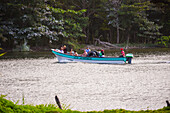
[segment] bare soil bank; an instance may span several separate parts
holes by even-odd
[[[134,58],[132,64],[118,65],[97,64],[77,63],[68,63],[64,64],[58,63],[56,58],[52,59],[31,59],[9,60],[0,60],[0,94],[7,94],[7,98],[15,102],[20,99],[19,105],[20,103],[21,105],[23,96],[24,95],[25,100],[25,104],[56,104],[54,98],[57,94],[61,102],[62,103],[67,105],[65,106],[72,105],[69,107],[73,110],[88,111],[94,110],[115,109],[123,108],[121,109],[134,110],[159,109],[166,106],[166,100],[170,100],[170,55],[157,56],[149,55],[151,56]]]

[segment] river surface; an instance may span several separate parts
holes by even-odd
[[[168,55],[150,55],[143,57],[136,57],[132,59],[132,64],[118,65],[99,64],[77,63],[58,63],[56,58],[44,59],[45,58],[33,59],[12,59],[0,60],[0,94],[8,95],[5,97],[16,103],[18,99],[21,105],[24,96],[24,103],[27,104],[37,105],[40,104],[56,104],[54,96],[57,95],[63,105],[64,106],[70,108],[68,109],[83,111],[99,111],[107,109],[116,109],[137,110],[156,109],[163,108],[166,104],[166,100],[170,100],[170,54]]]

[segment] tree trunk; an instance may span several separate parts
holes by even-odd
[[[111,38],[113,38],[113,33],[111,28],[110,30],[110,34],[109,32],[110,36],[111,42],[115,41]]]
[[[129,31],[127,37],[127,42],[126,49],[128,49],[129,42],[130,36]]]
[[[119,22],[118,24],[119,20],[118,22],[118,16],[116,20],[117,22],[116,21],[117,31],[117,44],[119,44]]]
[[[136,33],[134,31],[134,35],[133,40],[136,44],[138,41],[136,38]]]
[[[88,42],[88,38],[89,38],[86,31],[86,28],[83,28],[83,32],[86,36],[86,37],[85,41],[87,45]]]
[[[119,44],[119,27],[117,27],[117,44]]]

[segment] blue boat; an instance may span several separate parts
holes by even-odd
[[[56,49],[51,49],[53,53],[54,53],[58,60],[58,62],[78,62],[91,63],[106,64],[125,64],[127,60],[127,58],[125,57],[103,57],[105,58],[97,57],[86,57],[78,56],[74,56],[67,54],[62,53],[55,50]]]

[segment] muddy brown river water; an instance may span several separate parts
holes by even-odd
[[[170,100],[170,55],[162,55],[156,56],[150,55],[152,56],[134,58],[131,65],[127,64],[123,65],[92,64],[84,63],[57,63],[57,58],[51,59],[31,59],[9,60],[0,60],[0,94],[8,95],[6,98],[16,102],[20,100],[18,104],[22,104],[22,98],[24,97],[25,104],[31,104],[35,105],[40,104],[56,104],[54,96],[57,95],[59,98],[61,103],[73,110],[86,111],[90,111],[94,110],[97,111],[107,109],[118,109],[135,110],[158,109],[166,106],[166,100]]]

